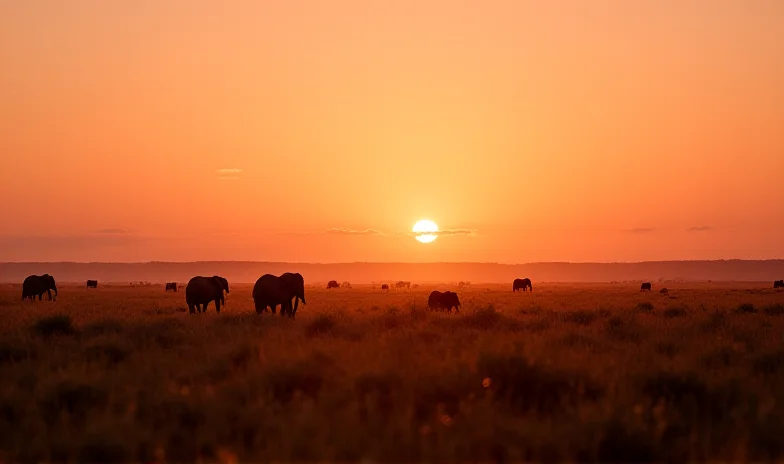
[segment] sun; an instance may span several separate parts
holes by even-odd
[[[415,234],[417,234],[415,238],[422,243],[430,243],[437,239],[437,234],[434,233],[439,231],[438,227],[436,223],[430,220],[422,219],[415,223],[412,230]]]

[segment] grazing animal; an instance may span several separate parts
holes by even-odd
[[[340,287],[340,285],[337,281],[333,280],[330,280],[327,285],[327,289],[338,288]]]
[[[458,284],[459,287],[461,288],[466,287],[470,287],[471,285],[470,281],[460,281]]]
[[[530,278],[526,278],[522,279],[515,279],[513,282],[513,292],[520,290],[525,291],[527,290],[532,292],[532,284]]]
[[[24,280],[22,288],[22,300],[29,298],[32,302],[37,295],[40,302],[41,301],[44,293],[47,293],[48,299],[53,301],[56,299],[58,292],[54,278],[48,274],[45,274],[40,276],[36,275],[29,276]],[[55,293],[53,299],[51,292],[53,289]]]
[[[86,288],[97,288],[98,284],[98,281],[96,280],[87,280],[86,284]]]
[[[395,288],[410,288],[411,283],[406,281],[400,281],[395,284]]]
[[[661,294],[668,294],[669,292],[667,288],[662,288],[660,291]]]
[[[176,282],[169,282],[165,284],[165,291],[171,291],[176,292],[178,291],[178,287]]]
[[[229,290],[228,282],[225,278],[218,276],[206,277],[196,276],[189,281],[186,287],[186,302],[189,308],[190,315],[196,312],[202,313],[206,312],[208,304],[215,301],[216,311],[220,313],[221,302],[225,304],[224,291],[228,294]]]
[[[774,282],[774,289],[784,288],[784,280],[779,280]]]
[[[350,282],[346,281],[340,284],[341,288],[352,288]]]
[[[381,286],[381,290],[389,290],[389,285],[387,284],[382,284]]]
[[[444,292],[432,291],[428,299],[428,308],[431,310],[437,310],[444,309],[451,314],[452,307],[454,307],[456,312],[459,312],[460,302],[457,294],[450,291]]]
[[[652,287],[650,282],[643,282],[641,286],[641,292],[646,291],[651,291],[651,289]]]
[[[285,273],[280,276],[276,276],[269,274],[262,275],[255,283],[252,294],[256,311],[259,314],[266,311],[267,307],[271,308],[272,313],[275,314],[277,305],[281,305],[281,316],[288,316],[294,319],[300,299],[304,305],[306,304],[304,292],[304,278],[298,273]],[[292,308],[292,299],[294,299],[294,304]]]

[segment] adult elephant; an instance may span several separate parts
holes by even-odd
[[[58,292],[54,278],[48,274],[45,274],[40,276],[36,275],[29,276],[23,281],[22,300],[29,298],[32,302],[37,295],[40,302],[44,293],[48,295],[49,299],[54,301],[56,299]],[[51,292],[53,289],[55,293],[53,299]]]
[[[274,315],[275,314],[277,305],[281,305],[281,316],[287,315],[292,318],[295,317],[300,299],[304,305],[306,304],[304,292],[304,278],[298,273],[285,273],[280,276],[276,276],[269,274],[262,275],[255,283],[252,294],[256,311],[259,315],[269,307]],[[294,300],[292,308],[292,298]]]
[[[340,288],[340,286],[338,282],[334,280],[330,280],[327,285],[327,289],[338,288]]]
[[[98,281],[96,280],[87,280],[86,285],[87,288],[97,288],[98,286]]]
[[[457,313],[459,311],[460,303],[458,296],[456,293],[449,291],[445,292],[433,291],[430,295],[428,301],[428,308],[431,310],[435,310],[444,309],[451,313],[452,306]]]
[[[190,315],[196,312],[202,313],[206,312],[208,304],[214,301],[216,306],[216,311],[220,313],[221,303],[225,303],[224,292],[229,293],[229,287],[228,282],[225,278],[218,276],[206,277],[196,276],[189,281],[186,287],[186,302],[189,308]]]
[[[640,291],[642,292],[647,291],[651,291],[652,287],[651,283],[649,282],[644,282],[641,285],[641,287]]]
[[[517,292],[519,290],[525,291],[527,290],[532,292],[532,284],[530,278],[518,279],[513,280],[513,292]]]
[[[779,280],[774,282],[774,289],[784,288],[784,280]]]

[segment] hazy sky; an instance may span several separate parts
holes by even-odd
[[[366,261],[618,261],[720,258],[784,258],[784,1],[778,0],[490,0],[326,0],[320,1],[0,0],[0,261],[66,260],[89,261],[200,260],[224,259],[329,262]],[[429,218],[453,233],[424,245],[405,235],[419,218]]]

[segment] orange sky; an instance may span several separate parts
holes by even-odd
[[[38,0],[0,3],[0,225],[0,261],[278,260],[320,262],[375,261],[627,261],[667,259],[784,258],[784,3],[780,0],[564,0],[560,1],[368,0],[278,1]],[[424,245],[405,234],[419,218],[428,218],[454,233]]]

